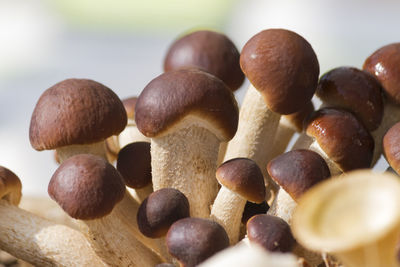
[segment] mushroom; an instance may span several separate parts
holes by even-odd
[[[241,108],[240,113],[238,130],[234,138],[229,142],[225,157],[225,161],[233,158],[244,157],[252,159],[260,166],[266,166],[272,147],[271,143],[276,133],[281,114],[289,114],[299,111],[310,102],[317,86],[319,71],[319,66],[317,58],[310,44],[301,36],[291,31],[283,29],[269,29],[261,32],[252,37],[245,45],[242,51],[240,59],[241,68],[251,83],[248,89]],[[271,180],[265,180],[268,191],[267,197],[271,197],[269,192],[278,190]]]
[[[141,93],[136,104],[135,115],[137,126],[142,133],[151,138],[152,177],[154,190],[166,187],[175,188],[182,192],[189,200],[192,217],[209,217],[211,205],[217,193],[217,182],[215,178],[216,165],[220,142],[229,140],[236,133],[238,118],[238,108],[233,94],[222,81],[208,73],[195,69],[183,69],[164,73],[151,81]]]
[[[0,212],[1,216],[0,225],[0,249],[5,251],[36,266],[106,266],[94,253],[82,234],[75,230],[64,225],[54,223],[19,208],[17,206],[21,198],[21,183],[18,177],[11,171],[6,168],[0,166]]]
[[[297,241],[310,250],[329,253],[338,258],[343,265],[351,267],[360,266],[372,267],[379,266],[398,266],[396,255],[396,245],[400,232],[400,183],[399,178],[387,173],[375,173],[369,170],[358,170],[334,179],[327,180],[313,187],[302,196],[293,215],[292,226],[292,231]]]
[[[395,124],[385,133],[383,140],[383,149],[385,157],[390,166],[395,173],[400,173],[400,122],[399,122]]]
[[[127,195],[122,178],[116,169],[104,159],[100,157],[88,154],[80,154],[69,158],[62,163],[53,175],[48,186],[48,192],[51,198],[55,200],[71,217],[77,219],[82,231],[98,256],[105,262],[112,266],[153,266],[161,262],[160,258],[135,238],[132,228],[132,222],[122,214],[121,210],[129,210],[129,212],[135,212],[128,209],[130,204],[126,196]]]
[[[37,150],[56,149],[58,158],[61,162],[72,155],[84,153],[91,153],[106,158],[106,154],[104,140],[111,135],[117,134],[125,128],[127,120],[125,111],[121,102],[117,95],[107,87],[99,83],[92,80],[82,79],[67,79],[53,86],[45,91],[41,96],[36,105],[31,118],[29,136],[32,147]]]
[[[252,160],[245,158],[236,158],[225,162],[216,170],[216,177],[221,185],[221,189],[220,189],[212,207],[210,217],[223,226],[229,236],[230,244],[234,244],[238,242],[240,230],[240,225],[245,205],[247,200],[253,202],[260,203],[264,201],[266,192],[265,188],[264,179],[261,171],[257,164]]]
[[[171,225],[166,237],[166,241],[169,253],[178,260],[182,267],[192,267],[196,266],[216,253],[228,247],[229,245],[229,239],[223,227],[211,220],[202,218],[184,218]]]

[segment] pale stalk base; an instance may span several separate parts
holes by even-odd
[[[224,186],[222,186],[218,193],[216,198],[212,207],[210,218],[218,223],[223,226],[227,233],[230,240],[230,244],[233,245],[237,243],[239,238],[241,220],[244,208],[247,200],[241,197]]]
[[[334,161],[332,161],[320,146],[317,141],[314,141],[309,147],[308,149],[317,153],[324,159],[328,166],[331,174],[331,176],[337,176],[342,174],[343,172]]]
[[[96,143],[83,145],[73,145],[62,147],[56,149],[60,164],[61,164],[67,159],[75,155],[82,154],[91,154],[102,157],[103,158],[107,160],[108,160],[107,155],[106,149],[104,140]]]
[[[138,129],[135,123],[131,121],[130,121],[124,130],[119,134],[118,139],[120,149],[121,149],[128,144],[135,142],[150,142],[150,138],[147,137],[142,134]]]
[[[0,214],[2,214],[0,222],[0,249],[1,249],[15,256],[36,266],[106,266],[92,250],[84,236],[79,232],[64,225],[56,224],[40,217],[11,205],[0,199]]]
[[[297,204],[293,199],[284,189],[280,188],[269,210],[268,210],[267,214],[279,217],[286,221],[289,225],[291,224],[292,214],[297,205]]]
[[[210,208],[216,196],[218,190],[217,181],[215,177],[217,159],[220,141],[213,133],[201,127],[195,126],[186,127],[164,136],[151,139],[152,178],[154,191],[164,188],[170,187],[179,190],[188,198],[190,206],[190,213],[192,217],[197,217],[208,218],[210,214]]]
[[[128,191],[134,200],[139,203],[139,204],[143,202],[143,200],[147,198],[153,191],[153,187],[151,182],[150,184],[142,188],[138,188],[136,189],[128,187],[127,188]]]
[[[282,115],[279,125],[278,129],[274,138],[274,145],[269,158],[268,162],[278,156],[284,153],[289,143],[296,132],[291,126],[286,123],[288,122],[281,122],[287,120]]]
[[[274,182],[268,177],[266,169],[270,154],[274,145],[273,142],[281,115],[270,110],[266,105],[260,93],[251,85],[250,85],[245,96],[239,115],[239,123],[237,132],[233,139],[229,142],[225,156],[224,161],[234,158],[243,157],[249,158],[255,161],[263,172],[267,189],[267,200],[271,198],[271,192],[275,192],[279,189]]]

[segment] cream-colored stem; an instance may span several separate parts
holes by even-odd
[[[121,149],[128,144],[135,142],[150,142],[150,138],[147,137],[142,134],[138,129],[134,121],[135,120],[129,120],[128,124],[124,130],[119,134],[118,139],[120,149]]]
[[[14,206],[9,204],[5,200],[0,200],[0,212],[1,216],[0,223],[0,249],[1,249],[15,256],[36,266],[106,266],[102,260],[94,253],[84,236],[79,232],[64,225],[54,223]]]
[[[239,238],[241,220],[244,208],[247,200],[243,198],[237,194],[228,189],[224,186],[222,186],[218,193],[211,210],[211,219],[219,223],[226,231],[230,240],[230,244],[233,245],[237,243]]]
[[[309,147],[313,142],[313,138],[304,133],[302,133],[297,139],[293,145],[290,150],[305,149]]]
[[[153,187],[152,183],[149,183],[148,185],[142,188],[137,188],[135,189],[127,187],[127,189],[131,195],[139,204],[143,202],[143,200],[147,198],[153,191]]]
[[[273,141],[276,133],[280,118],[280,115],[270,110],[266,105],[260,93],[251,85],[250,85],[245,96],[239,115],[239,123],[237,132],[233,139],[229,142],[225,156],[224,161],[234,158],[241,157],[249,158],[255,161],[261,169],[264,175],[267,189],[267,199],[271,198],[270,191],[276,192],[278,188],[274,182],[268,178],[266,168],[272,148],[274,144]]]
[[[269,156],[269,158],[268,162],[278,156],[284,153],[289,143],[296,132],[296,130],[292,127],[286,123],[281,122],[287,119],[283,116],[282,115],[279,125],[278,129],[274,138],[274,145],[272,150]]]
[[[56,149],[60,163],[60,164],[67,159],[75,155],[80,154],[91,154],[96,155],[102,157],[107,160],[108,160],[107,155],[105,141],[101,141],[96,143],[83,145],[73,145],[62,147]]]
[[[221,165],[224,161],[225,154],[227,149],[228,143],[229,142],[221,142],[219,149],[218,159],[217,162],[217,166]]]
[[[217,159],[220,141],[216,136],[207,129],[197,126],[189,126],[186,128],[182,128],[162,137],[152,138],[151,143],[152,177],[154,191],[164,188],[170,187],[179,190],[188,198],[190,206],[190,213],[192,217],[197,217],[208,218],[210,213],[210,208],[217,194],[218,188],[217,181],[215,177]]]
[[[290,226],[291,222],[292,214],[297,205],[297,204],[293,199],[284,189],[280,188],[269,210],[268,210],[267,214],[279,217],[286,221]]]

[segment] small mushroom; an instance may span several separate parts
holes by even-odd
[[[398,122],[391,127],[384,136],[383,141],[383,149],[385,157],[390,166],[395,172],[396,173],[400,173],[400,122]]]

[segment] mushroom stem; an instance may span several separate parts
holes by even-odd
[[[127,187],[127,189],[134,200],[138,202],[139,204],[142,203],[145,198],[153,192],[153,186],[151,182],[150,184],[149,184],[142,188],[133,188]]]
[[[105,266],[105,264],[93,251],[82,234],[75,230],[64,225],[54,223],[9,204],[5,200],[0,200],[0,214],[4,214],[0,221],[0,248],[13,255],[36,266]]]
[[[228,144],[228,142],[221,142],[220,144],[219,151],[218,155],[217,166],[221,165],[224,161],[224,159],[226,152]]]
[[[185,128],[180,129],[173,133],[163,136],[151,139],[152,178],[154,191],[158,190],[162,188],[171,187],[179,190],[188,198],[190,206],[190,212],[191,216],[196,217],[208,218],[210,213],[210,207],[217,193],[218,188],[215,176],[218,151],[220,142],[216,136],[205,128],[196,126],[190,126]]]
[[[99,156],[107,160],[108,160],[107,155],[105,141],[101,141],[96,143],[91,144],[79,145],[73,145],[61,147],[56,149],[58,157],[60,164],[66,160],[67,159],[75,155],[80,154],[90,154]]]
[[[278,129],[274,138],[273,147],[269,157],[270,160],[283,153],[284,153],[290,141],[296,132],[296,131],[293,126],[291,126],[287,119],[283,115],[280,120]]]
[[[290,226],[293,211],[297,205],[297,203],[293,199],[284,189],[280,188],[278,191],[276,196],[270,208],[267,213],[267,214],[279,217],[286,221]]]
[[[332,161],[320,146],[316,140],[313,142],[312,142],[308,149],[317,153],[324,159],[328,166],[331,174],[331,176],[336,176],[342,174],[343,172],[334,161]]]
[[[230,244],[233,245],[237,243],[239,238],[240,226],[242,216],[244,208],[246,204],[246,199],[242,198],[237,194],[228,189],[224,186],[222,186],[218,193],[211,210],[211,218],[222,226],[223,226],[228,235],[230,240]]]
[[[125,129],[118,135],[118,139],[119,147],[120,149],[127,145],[128,144],[134,142],[150,142],[150,138],[147,137],[142,134],[138,129],[134,120],[132,119],[128,119],[128,123]]]

